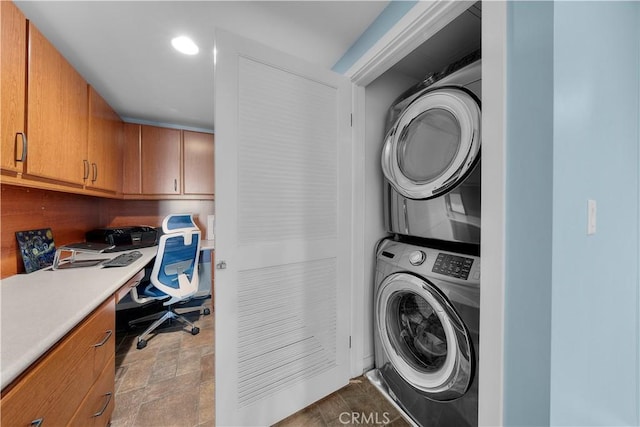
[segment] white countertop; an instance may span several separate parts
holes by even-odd
[[[98,307],[155,257],[158,247],[137,249],[144,255],[128,266],[122,267],[102,268],[98,266],[66,269],[53,271],[49,269],[26,274],[15,275],[2,280],[0,286],[0,376],[1,388],[5,387],[70,331],[89,314]],[[78,255],[77,259],[88,258],[112,258],[124,252]]]

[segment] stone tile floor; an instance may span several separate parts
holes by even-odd
[[[188,315],[200,329],[200,333],[194,336],[177,324],[166,326],[148,340],[147,348],[136,350],[136,337],[144,328],[118,330],[116,334],[116,383],[115,406],[111,427],[190,427],[215,426],[214,397],[215,386],[214,353],[215,330],[214,315],[202,316],[195,313]],[[278,423],[277,427],[336,426],[346,425],[357,426],[375,425],[404,426],[409,425],[375,388],[363,376],[350,381],[349,385]]]

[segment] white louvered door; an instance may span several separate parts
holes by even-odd
[[[349,376],[349,354],[351,211],[351,134],[350,125],[351,85],[346,78],[225,32],[216,31],[217,62],[215,91],[216,165],[216,263],[225,263],[215,269],[216,363],[216,424],[224,426],[270,425],[347,384]]]

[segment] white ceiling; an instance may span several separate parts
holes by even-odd
[[[213,59],[214,33],[216,27],[253,39],[327,68],[332,67],[387,5],[388,1],[367,1],[15,1],[22,11],[123,118],[128,120],[176,125],[213,130]],[[200,46],[200,53],[196,56],[185,56],[171,48],[170,40],[177,35],[188,35]]]

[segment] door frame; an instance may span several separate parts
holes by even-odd
[[[507,2],[483,2],[482,19],[482,94],[482,115],[483,149],[481,226],[484,231],[481,243],[481,264],[483,283],[492,283],[481,290],[479,370],[479,425],[503,425],[504,333],[505,252],[505,235],[506,105],[506,68]],[[353,138],[353,164],[354,178],[353,187],[352,284],[351,335],[356,338],[364,335],[364,304],[370,303],[356,296],[364,294],[365,278],[366,259],[371,255],[371,248],[364,248],[364,223],[356,219],[366,217],[364,198],[365,178],[364,170],[365,134],[365,87],[472,5],[474,1],[446,2],[430,1],[417,3],[344,74],[356,85],[353,92],[354,117]],[[351,376],[361,375],[365,366],[363,341],[354,339],[351,354]]]

